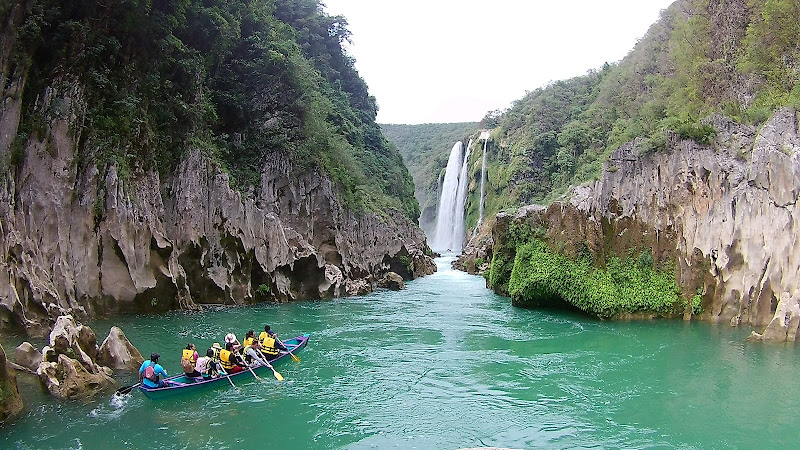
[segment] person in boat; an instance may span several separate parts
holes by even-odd
[[[219,351],[215,351],[213,347],[207,350],[206,355],[197,359],[196,363],[195,370],[201,374],[204,379],[216,378],[225,374],[225,372],[219,362],[216,360],[215,355],[218,355]]]
[[[245,348],[249,346],[252,345],[253,341],[255,341],[255,334],[253,329],[247,331],[244,340],[242,344],[244,349]]]
[[[264,327],[264,331],[260,333],[259,338],[260,341],[264,339],[265,336],[269,336],[274,338],[277,339],[277,334],[273,331],[272,331],[270,326],[269,325],[265,325]]]
[[[273,360],[279,356],[281,350],[288,352],[287,347],[278,339],[277,334],[271,331],[269,326],[267,325],[264,332],[261,333],[259,337],[261,351],[265,358],[269,361]]]
[[[240,355],[235,352],[235,348],[233,342],[227,342],[225,345],[225,349],[220,350],[220,363],[223,369],[229,374],[233,374],[245,370],[245,364],[242,360]]]
[[[238,351],[241,347],[241,345],[234,333],[229,333],[224,337],[225,347],[229,343],[233,344],[234,348],[233,352],[234,351]]]
[[[196,362],[199,358],[198,353],[194,344],[191,343],[190,342],[182,352],[181,364],[184,371],[185,376],[189,378],[197,378],[201,377],[201,372],[196,370]]]
[[[260,341],[253,339],[250,345],[244,346],[244,355],[245,361],[248,365],[257,364],[257,366],[264,366],[268,365],[268,362],[261,351]]]
[[[139,381],[145,386],[151,388],[163,387],[168,385],[168,383],[160,377],[166,378],[168,375],[164,368],[158,363],[160,357],[160,353],[152,353],[149,360],[144,361],[139,370]]]
[[[219,353],[222,349],[222,348],[219,343],[214,342],[210,349],[214,353],[212,357],[215,361],[219,362]]]

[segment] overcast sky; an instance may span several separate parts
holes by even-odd
[[[551,81],[573,77],[623,58],[659,17],[659,12],[675,0],[323,0],[328,14],[346,16],[352,36],[352,45],[347,46],[348,51],[356,60],[356,67],[379,104],[378,122],[405,124],[479,121],[488,111],[507,108],[515,100]]]

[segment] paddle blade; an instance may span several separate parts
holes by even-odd
[[[140,385],[142,383],[138,383],[134,385],[126,386],[122,387],[115,391],[115,395],[123,395],[127,394],[134,388]]]
[[[284,377],[278,372],[274,370],[273,371],[274,375],[277,380],[282,381],[284,380]]]
[[[300,362],[301,361],[299,357],[298,357],[292,353],[290,353],[291,359],[296,362]]]

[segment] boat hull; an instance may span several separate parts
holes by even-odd
[[[205,391],[217,388],[223,386],[230,386],[228,378],[234,383],[252,378],[253,374],[249,370],[246,370],[224,377],[215,378],[201,381],[194,381],[194,379],[186,377],[182,374],[165,379],[172,385],[156,388],[150,388],[143,385],[139,386],[139,390],[147,397],[154,400],[158,400],[186,394]],[[305,334],[282,342],[287,346],[293,355],[306,347],[310,334]],[[262,375],[272,377],[272,370],[265,366],[252,367],[254,372],[261,377]],[[275,367],[287,361],[291,361],[291,355],[287,353],[281,355],[269,363]]]

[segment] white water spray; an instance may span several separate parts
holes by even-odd
[[[461,251],[465,228],[464,208],[466,199],[468,180],[468,151],[465,152],[463,144],[459,141],[454,144],[449,157],[441,190],[441,194],[437,212],[436,226],[430,245],[433,250],[441,252],[451,251],[456,252]]]

